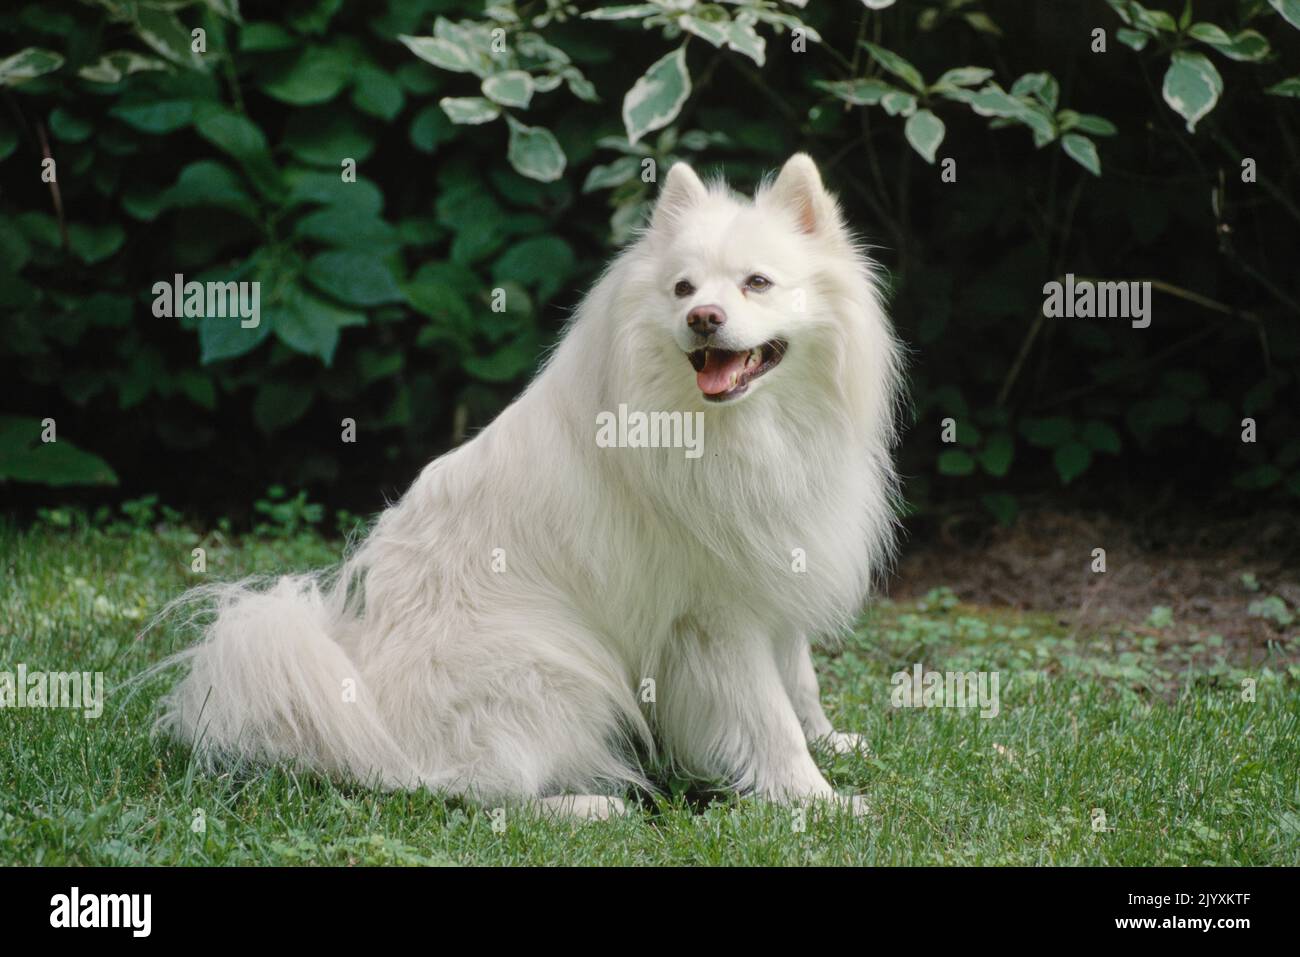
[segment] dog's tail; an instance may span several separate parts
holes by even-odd
[[[413,786],[418,775],[386,727],[373,695],[363,682],[360,668],[336,638],[343,615],[338,594],[325,587],[316,576],[286,576],[262,586],[250,581],[208,586],[190,591],[164,610],[159,618],[181,618],[202,628],[199,642],[154,667],[149,674],[181,664],[188,671],[165,699],[155,729],[190,746],[199,762],[208,767],[236,762],[281,763],[391,788]]]

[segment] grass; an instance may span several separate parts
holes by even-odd
[[[1264,661],[1249,661],[1209,635],[1182,634],[1165,614],[1106,635],[1070,637],[1051,619],[962,606],[943,589],[919,603],[878,605],[851,639],[821,661],[824,701],[836,727],[866,734],[869,754],[819,758],[836,788],[869,796],[870,812],[860,818],[824,811],[800,819],[788,809],[667,783],[667,797],[644,799],[640,812],[619,820],[578,824],[507,816],[502,830],[489,812],[424,793],[382,794],[276,769],[208,777],[191,766],[185,749],[149,738],[150,711],[164,685],[157,680],[128,700],[113,687],[169,651],[165,634],[134,637],[157,608],[196,580],[329,564],[340,546],[303,529],[293,512],[245,540],[220,530],[204,536],[147,508],[127,520],[88,522],[74,513],[54,512],[28,530],[0,524],[0,670],[103,671],[109,695],[99,719],[60,709],[0,710],[0,864],[615,864],[959,864],[1296,865],[1300,854],[1300,638],[1281,634]],[[928,669],[998,671],[1001,714],[988,720],[967,709],[893,709],[889,676],[919,661]],[[192,548],[207,550],[207,576],[190,572]],[[1242,700],[1245,679],[1254,679],[1255,701]]]

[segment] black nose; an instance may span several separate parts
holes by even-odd
[[[696,334],[705,335],[713,333],[726,322],[726,315],[721,307],[714,305],[695,306],[687,315],[687,324]]]

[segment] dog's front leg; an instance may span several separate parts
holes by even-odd
[[[782,666],[783,681],[808,742],[821,742],[837,753],[865,752],[865,742],[859,734],[835,731],[821,705],[818,681],[812,659],[809,642],[805,636],[797,635],[778,651]]]
[[[703,778],[725,778],[738,788],[777,801],[840,800],[812,759],[799,718],[786,689],[773,644],[763,636],[721,638],[701,635],[689,637],[675,645],[659,685],[656,715],[663,744],[673,760],[688,771]]]

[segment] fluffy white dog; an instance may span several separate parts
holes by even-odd
[[[822,738],[838,749],[856,747],[856,736],[834,732],[820,705],[809,641],[839,635],[853,622],[892,549],[896,482],[890,459],[901,360],[880,304],[871,264],[850,236],[810,157],[799,153],[751,200],[702,181],[683,163],[670,169],[648,229],[616,259],[582,304],[562,340],[529,388],[475,439],[432,462],[335,573],[203,589],[214,602],[200,642],[179,656],[189,671],[165,700],[160,725],[210,763],[234,759],[281,762],[390,787],[424,787],[485,802],[541,803],[568,813],[601,816],[623,809],[615,794],[644,781],[640,758],[651,754],[685,772],[778,801],[839,800],[811,756],[808,742]],[[598,431],[618,410],[704,424],[695,450],[635,440],[597,442]]]

